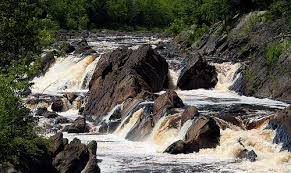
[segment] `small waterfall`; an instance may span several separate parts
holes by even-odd
[[[171,89],[177,89],[177,84],[180,72],[179,71],[175,71],[171,69],[169,69],[168,76],[168,88]]]
[[[83,82],[84,78],[83,76],[87,75],[87,73],[92,73],[92,66],[90,66],[90,64],[94,64],[99,59],[94,56],[89,56],[82,58],[76,56],[70,55],[68,57],[64,58],[59,58],[55,64],[51,67],[47,73],[43,76],[36,78],[31,82],[35,83],[36,84],[32,87],[32,91],[35,93],[51,93],[55,94],[59,92],[70,91],[76,91],[81,90],[80,86],[84,81]],[[96,61],[94,60],[97,59]]]
[[[153,130],[149,139],[148,140],[150,143],[154,143],[156,146],[157,151],[162,152],[171,144],[176,141],[178,136],[179,136],[180,126],[181,117],[180,114],[175,114],[173,115],[165,116],[161,118],[155,126]]]
[[[213,64],[215,67],[218,74],[218,82],[215,87],[215,90],[228,91],[232,85],[233,86],[236,82],[236,80],[238,80],[240,76],[240,72],[239,74],[238,72],[241,67],[241,65],[240,63],[236,63],[234,64],[230,62],[223,62],[225,63],[217,64],[218,63]]]
[[[122,122],[115,132],[115,133],[124,138],[126,137],[126,136],[135,125],[140,119],[144,111],[144,109],[142,108],[138,110],[139,111],[134,112],[132,116],[129,116],[122,121]]]

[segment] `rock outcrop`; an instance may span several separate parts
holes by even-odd
[[[273,20],[275,21],[266,20],[268,14],[264,11],[255,11],[241,17],[237,16],[230,22],[233,23],[227,27],[231,28],[226,32],[224,22],[219,22],[213,25],[203,37],[191,45],[183,43],[186,38],[184,38],[178,42],[183,48],[200,55],[209,62],[219,63],[224,62],[231,62],[235,63],[239,62],[243,62],[244,66],[241,73],[243,77],[239,81],[240,85],[232,89],[243,94],[262,98],[266,98],[266,97],[284,100],[291,100],[291,64],[290,43],[290,32],[288,28],[288,19],[284,18]]]
[[[188,90],[195,89],[203,88],[207,89],[214,88],[218,80],[217,78],[217,74],[214,66],[210,65],[198,54],[194,54],[193,56],[189,58],[186,67],[183,68],[179,77],[177,85],[180,89],[184,90]]]
[[[96,155],[97,145],[96,141],[91,141],[88,145],[82,144],[81,144],[80,140],[79,140],[75,138],[69,145],[67,141],[67,140],[63,138],[62,133],[59,133],[52,137],[53,145],[52,155],[53,159],[52,164],[56,171],[54,172],[59,173],[97,173],[101,172],[97,164],[97,160]]]
[[[269,126],[270,129],[276,130],[276,135],[273,142],[278,144],[282,144],[282,150],[289,150],[287,151],[291,152],[291,106],[288,106],[288,107],[281,111],[277,113],[274,118],[270,121]]]
[[[133,98],[143,91],[157,92],[162,90],[168,73],[168,65],[166,61],[149,46],[143,46],[136,50],[132,50],[125,48],[120,48],[115,50],[111,53],[106,54],[102,56],[98,63],[89,86],[90,91],[87,105],[86,105],[83,113],[94,117],[100,120],[103,116],[117,105],[123,102],[129,98]]]

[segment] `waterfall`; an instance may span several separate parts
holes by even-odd
[[[215,87],[215,90],[228,91],[236,82],[239,78],[240,77],[240,73],[237,72],[241,69],[241,65],[240,63],[236,63],[234,64],[230,62],[225,62],[220,64],[216,63],[213,64],[215,67],[218,74],[218,82]]]
[[[94,56],[89,56],[82,58],[76,56],[70,55],[65,58],[61,58],[57,59],[56,63],[49,69],[47,73],[43,76],[38,77],[33,80],[34,85],[32,88],[33,93],[44,93],[55,94],[60,92],[73,91],[78,91],[82,89],[80,86],[85,82],[86,83],[84,76],[85,76],[89,73],[92,73],[92,68],[91,64],[97,63],[98,59]]]
[[[180,72],[178,70],[178,72],[171,69],[169,69],[168,76],[168,88],[171,89],[177,89],[177,84]]]
[[[140,119],[143,113],[144,109],[142,108],[138,110],[139,111],[134,112],[132,116],[129,116],[122,121],[122,122],[115,132],[118,135],[124,138],[126,137],[126,136],[134,126]]]

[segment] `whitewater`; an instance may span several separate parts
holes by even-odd
[[[113,134],[99,134],[95,131],[85,134],[70,134],[64,133],[64,136],[70,140],[76,137],[84,143],[88,143],[92,140],[96,140],[98,144],[97,156],[100,161],[98,164],[102,172],[183,172],[221,172],[225,173],[240,172],[279,172],[291,172],[291,154],[286,151],[280,151],[281,146],[273,143],[273,139],[275,135],[275,131],[265,129],[267,124],[262,124],[260,128],[249,130],[244,130],[236,128],[228,128],[221,131],[220,145],[213,149],[202,149],[197,153],[173,155],[167,154],[162,152],[168,145],[175,141],[184,137],[187,130],[191,125],[192,121],[188,120],[181,128],[171,128],[167,125],[176,116],[169,116],[161,118],[154,128],[150,136],[145,141],[139,142],[134,142],[123,139],[139,120],[145,107],[141,107],[124,120]],[[57,59],[56,63],[51,67],[45,75],[34,79],[32,89],[33,94],[39,94],[60,95],[66,92],[73,92],[83,94],[87,93],[90,80],[101,55],[121,46],[127,46],[134,49],[143,44],[151,44],[153,48],[160,42],[169,42],[171,39],[163,39],[156,37],[124,35],[120,36],[102,36],[92,39],[86,39],[91,47],[98,52],[94,55],[86,56],[72,54]],[[170,87],[174,89],[186,105],[192,105],[197,107],[202,114],[209,114],[230,106],[246,106],[259,109],[249,115],[248,119],[258,120],[269,115],[268,109],[274,109],[279,110],[285,108],[287,104],[279,101],[268,99],[261,99],[241,95],[229,89],[238,83],[241,76],[240,72],[241,64],[227,62],[219,64],[213,63],[216,68],[218,75],[218,83],[214,89],[210,90],[201,89],[185,91],[179,90],[176,86],[180,70],[169,69]],[[258,156],[257,161],[253,162],[246,160],[237,159],[237,154],[244,148],[238,143],[239,139],[245,145],[247,149],[255,150]],[[72,105],[68,105],[68,111],[59,114],[73,120],[78,117],[78,109]],[[105,119],[109,117],[115,111],[112,110]],[[167,61],[175,61],[180,62],[179,60],[167,59]],[[151,104],[151,102],[143,103],[144,105]],[[89,126],[94,126],[92,122]],[[157,94],[165,93],[164,91]]]

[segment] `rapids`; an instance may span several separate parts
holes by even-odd
[[[222,172],[226,173],[237,172],[291,172],[291,154],[285,151],[280,152],[280,146],[272,143],[274,135],[274,131],[264,129],[264,125],[258,129],[248,130],[229,129],[221,130],[220,146],[214,149],[203,149],[198,153],[174,155],[165,154],[161,152],[172,142],[184,138],[188,129],[192,125],[192,120],[188,120],[183,126],[171,127],[169,125],[170,121],[174,121],[177,115],[170,115],[159,120],[148,139],[142,142],[132,142],[124,139],[127,134],[139,121],[141,115],[145,107],[138,107],[139,108],[129,113],[113,134],[103,135],[94,133],[82,134],[70,134],[64,133],[64,136],[71,140],[75,137],[79,138],[82,142],[87,143],[91,140],[96,140],[98,144],[97,158],[101,160],[99,164],[102,171],[106,173],[117,172]],[[89,45],[98,53],[93,56],[70,55],[66,57],[59,58],[46,74],[33,80],[34,84],[31,91],[35,94],[42,93],[54,95],[58,95],[64,92],[77,92],[86,93],[88,90],[88,84],[101,54],[108,52],[120,46],[128,46],[134,49],[143,44],[152,44],[153,46],[159,42],[168,42],[170,39],[162,39],[140,35],[126,35],[122,36],[107,35],[88,38]],[[179,74],[179,70],[170,69],[169,74],[170,87],[177,90],[176,91],[185,104],[196,106],[202,114],[216,113],[228,107],[237,106],[251,107],[255,111],[246,117],[253,120],[269,115],[269,110],[284,109],[288,105],[282,102],[268,99],[262,99],[240,95],[235,92],[230,90],[238,81],[241,75],[239,72],[241,64],[231,64],[229,61],[221,64],[212,64],[216,67],[218,74],[218,85],[212,90],[206,90],[202,89],[186,91],[179,90],[176,86]],[[240,160],[236,158],[238,154],[243,148],[238,142],[240,139],[247,149],[254,149],[258,155],[258,160],[252,163],[246,160]],[[79,116],[77,110],[73,108],[68,111],[60,114],[71,119],[75,119]],[[117,105],[103,120],[109,121],[110,116],[115,110],[120,109],[121,105]],[[167,61],[178,61],[174,59],[167,59]]]

